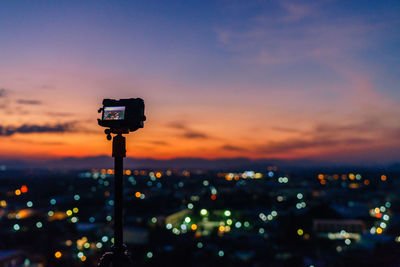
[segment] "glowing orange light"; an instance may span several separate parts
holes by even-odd
[[[387,180],[387,176],[385,175],[381,175],[381,179],[382,181],[386,181]]]
[[[56,251],[58,252],[55,252],[54,256],[57,258],[61,258],[62,257],[62,253],[60,251]]]
[[[382,217],[382,213],[376,213],[376,218],[381,218]]]
[[[15,195],[19,196],[20,194],[21,196],[21,192],[18,188],[16,191],[15,189]]]
[[[383,230],[382,228],[378,227],[376,231],[377,234],[382,234]]]
[[[135,195],[135,197],[140,198],[141,194],[140,192],[136,192]]]
[[[355,179],[355,175],[352,173],[350,173],[349,176],[348,176],[350,180],[354,180]]]
[[[323,178],[324,180],[324,174],[318,174],[318,179],[322,180]]]
[[[359,188],[359,184],[357,183],[350,183],[349,185],[349,189],[350,188],[354,189]]]
[[[100,173],[101,171],[101,174],[106,174],[107,170],[105,169],[101,169]]]
[[[196,224],[192,224],[191,227],[191,229],[194,231],[198,229],[196,228],[198,228]]]
[[[107,174],[111,175],[112,173],[113,175],[113,170],[112,169],[108,169],[107,172]]]
[[[82,262],[86,261],[86,256],[83,256],[80,258]]]
[[[321,180],[320,182],[323,186],[324,184],[325,186],[326,182],[325,180]]]
[[[219,226],[218,230],[221,232],[224,232],[225,231],[225,227],[223,226]]]
[[[210,199],[211,197],[211,200],[215,200],[216,199],[216,195],[211,195]]]
[[[22,185],[24,186],[21,186],[20,191],[23,193],[27,193],[28,191],[28,189],[26,185]]]
[[[131,169],[130,171],[129,169],[125,171],[126,176],[127,175],[131,175],[132,171],[131,173]]]
[[[369,185],[370,183],[370,181],[368,180],[364,180],[364,185]]]
[[[161,172],[157,172],[156,175],[157,178],[161,178],[162,176]]]

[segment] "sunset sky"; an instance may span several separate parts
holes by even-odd
[[[147,120],[144,128],[128,136],[128,156],[165,159],[179,157],[225,158],[236,157],[297,159],[303,158],[343,162],[391,162],[400,160],[400,1],[138,1],[33,1],[5,0],[0,2],[0,158],[48,158],[68,156],[110,155],[112,146],[97,123],[97,112],[103,98],[121,98],[140,97],[145,100]]]

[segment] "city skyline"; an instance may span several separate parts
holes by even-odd
[[[111,148],[95,119],[103,98],[141,97],[145,100],[147,120],[144,129],[128,136],[128,157],[167,159],[180,157],[221,158],[246,158],[309,159],[349,162],[397,162],[400,156],[399,61],[399,3],[395,1],[380,2],[338,1],[258,1],[250,3],[205,1],[200,3],[172,2],[129,2],[121,1],[53,2],[5,1],[0,4],[0,112],[0,158],[46,158],[95,156],[109,154]]]

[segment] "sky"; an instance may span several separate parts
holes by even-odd
[[[0,158],[47,158],[96,156],[111,154],[111,143],[106,140],[103,129],[97,125],[98,111],[103,98],[123,98],[140,97],[145,100],[147,121],[145,127],[127,137],[128,156],[167,159],[179,157],[223,158],[246,157],[251,158],[312,159],[336,162],[391,162],[400,161],[400,1],[260,1],[103,1],[33,1],[5,0],[0,2]]]

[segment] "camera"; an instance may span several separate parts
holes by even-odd
[[[98,120],[98,124],[104,127],[108,127],[112,129],[121,129],[128,130],[132,132],[140,128],[143,128],[146,118],[144,114],[144,109],[145,107],[143,99],[139,98],[131,98],[127,99],[122,99],[118,100],[110,99],[103,99],[103,107],[99,109],[98,113],[102,113],[102,118]]]

